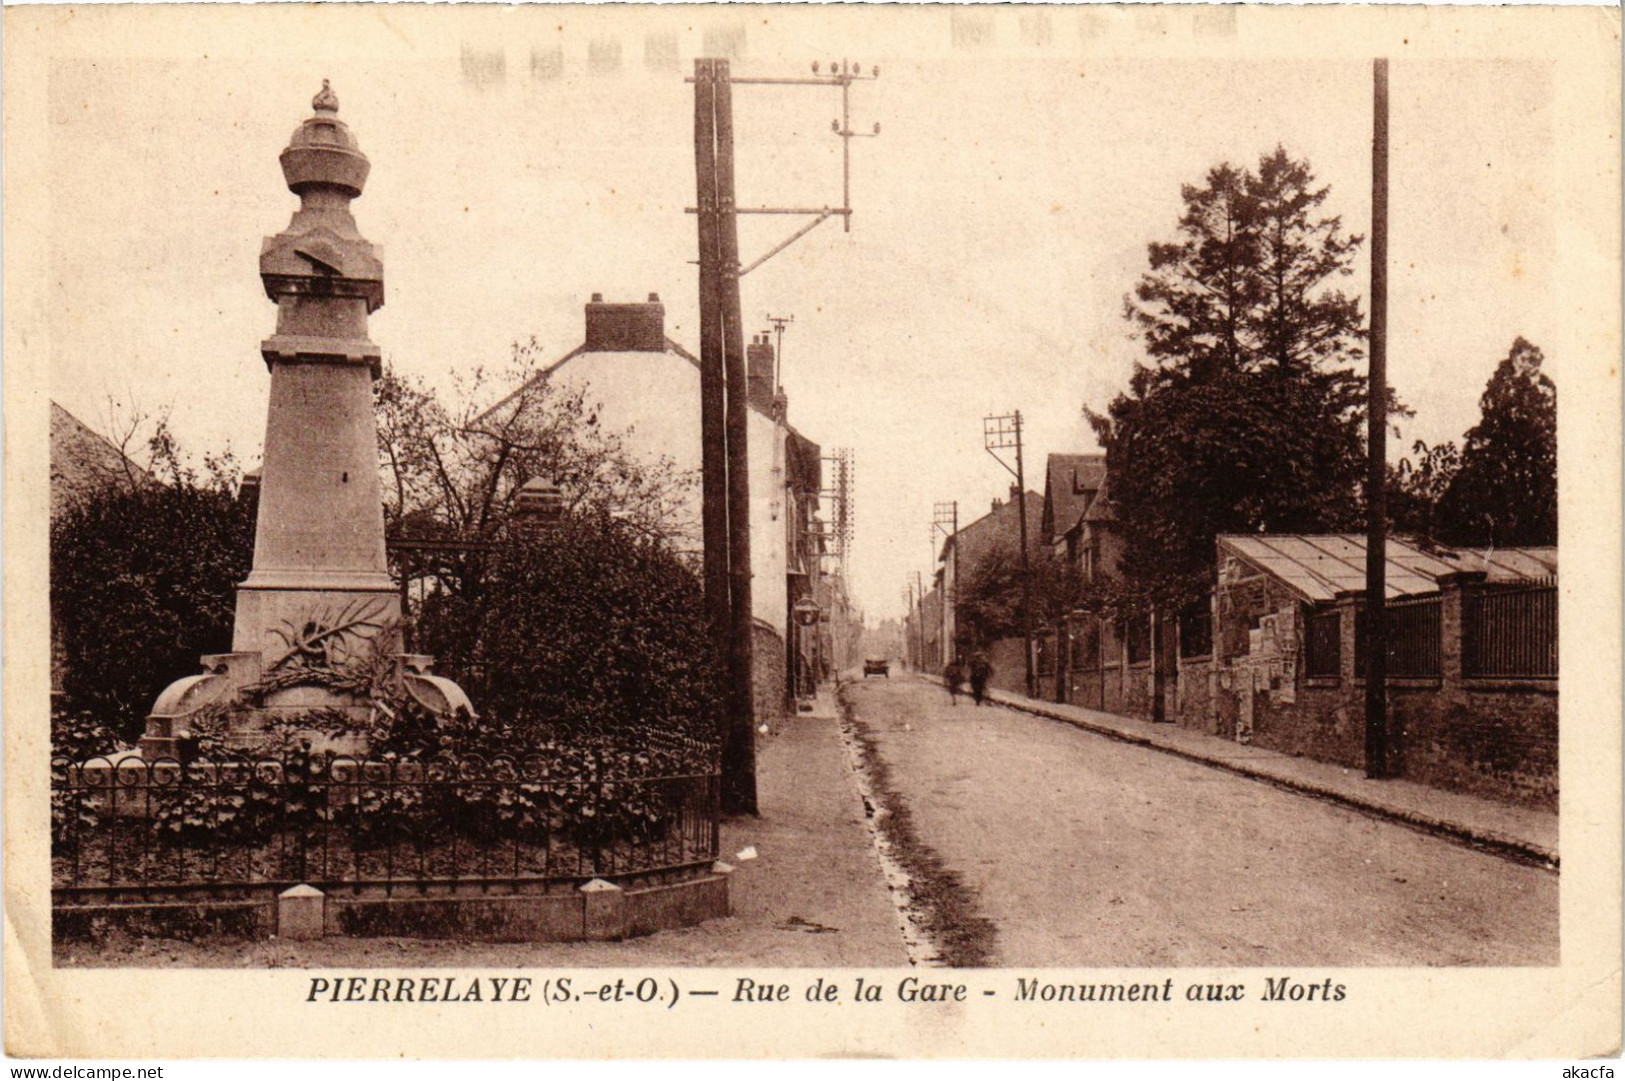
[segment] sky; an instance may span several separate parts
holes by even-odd
[[[1338,47],[1260,50],[1234,12],[866,11],[835,18],[806,11],[491,12],[442,24],[425,11],[339,15],[299,8],[250,24],[218,11],[180,47],[120,48],[104,37],[65,51],[49,67],[49,356],[52,397],[96,428],[111,426],[110,412],[166,411],[185,446],[258,462],[269,378],[257,348],[275,324],[256,272],[260,239],[283,230],[295,206],[276,161],[325,76],[373,169],[354,211],[363,235],[383,248],[387,300],[370,327],[389,364],[449,390],[453,371],[503,364],[514,341],[534,338],[559,357],[582,341],[582,306],[594,291],[611,300],[665,299],[669,334],[697,353],[692,91],[682,80],[697,55],[730,51],[735,75],[788,76],[840,57],[881,72],[852,90],[852,125],[880,137],[853,141],[851,233],[829,221],[743,279],[746,332],[767,329],[766,315],[791,315],[782,364],[792,424],[825,447],[851,446],[856,462],[855,599],[873,620],[899,614],[906,580],[932,567],[932,504],[957,499],[963,526],[1006,492],[1011,478],[982,448],[982,416],[1022,410],[1030,490],[1042,493],[1045,455],[1097,451],[1082,408],[1104,409],[1140,355],[1121,309],[1154,241],[1174,240],[1181,190],[1222,161],[1251,165],[1279,144],[1311,164],[1348,232],[1370,232],[1371,65],[1365,56]],[[1413,59],[1397,47],[1391,70],[1390,380],[1416,413],[1394,445],[1462,438],[1488,377],[1517,335],[1548,346],[1557,339],[1553,71],[1548,61]],[[737,185],[740,205],[835,205],[840,199],[839,93],[828,88],[736,87]],[[778,217],[744,221],[740,253],[748,263],[799,224]],[[1363,298],[1370,270],[1363,254],[1341,288]],[[1548,349],[1548,370],[1562,385],[1564,357]]]

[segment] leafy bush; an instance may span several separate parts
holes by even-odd
[[[527,755],[555,742],[595,736],[629,738],[629,745],[639,745],[638,734],[677,734],[711,740],[721,701],[721,684],[706,627],[699,583],[670,550],[604,515],[571,516],[547,529],[515,532],[491,558],[477,596],[431,595],[420,611],[419,642],[437,656],[438,668],[460,681],[482,713],[481,722],[460,733],[463,751],[488,749]]]
[[[80,762],[92,757],[107,755],[119,749],[120,741],[117,734],[94,712],[70,709],[60,702],[53,702],[51,716],[51,753],[53,758],[65,758],[74,762]]]
[[[179,844],[206,842],[233,845],[262,844],[278,834],[313,834],[330,813],[322,780],[328,764],[324,758],[312,755],[305,744],[278,755],[279,769],[263,761],[229,757],[187,765],[179,782],[173,786],[155,785],[151,788],[154,798],[152,829],[161,840]]]
[[[139,737],[155,697],[172,680],[196,671],[200,655],[230,648],[236,586],[249,572],[253,543],[253,513],[220,477],[205,484],[183,474],[170,483],[95,491],[51,524],[51,605],[55,636],[64,653],[63,695],[65,713],[96,716],[126,743]]]

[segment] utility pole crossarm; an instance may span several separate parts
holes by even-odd
[[[734,213],[739,214],[770,215],[818,215],[823,216],[848,215],[852,213],[851,208],[839,207],[763,207],[745,207],[735,208]],[[699,214],[699,207],[685,207],[685,214]]]
[[[1019,458],[1019,450],[1021,437],[1019,412],[1012,414],[984,417],[984,449],[1012,475],[1020,480],[1018,468],[1005,460],[998,452],[1002,450],[1017,449]]]
[[[841,118],[832,121],[831,131],[842,139],[842,204],[838,207],[734,207],[731,214],[810,216],[811,220],[760,257],[735,272],[742,278],[834,216],[842,218],[844,231],[850,233],[852,210],[850,191],[850,145],[853,138],[878,137],[881,125],[876,121],[869,132],[853,131],[850,121],[850,88],[854,82],[871,81],[879,77],[879,67],[872,67],[869,74],[863,74],[861,66],[852,61],[831,62],[828,75],[821,74],[821,64],[812,63],[812,77],[794,77],[735,78],[727,71],[726,62],[709,61],[717,66],[710,77],[729,86],[804,86],[840,88],[841,94]],[[685,80],[698,86],[704,75],[697,70],[696,76]],[[684,208],[689,213],[700,213],[699,207]]]
[[[837,211],[825,210],[812,220],[763,255],[738,271],[741,278],[760,266],[775,255],[784,250],[835,214]],[[850,214],[850,210],[843,213]]]

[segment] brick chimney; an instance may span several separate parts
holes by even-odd
[[[750,403],[771,414],[775,403],[775,350],[765,333],[753,337],[747,347],[748,391]]]
[[[657,293],[650,293],[646,303],[604,303],[602,293],[594,293],[585,308],[585,349],[589,352],[662,352],[666,347],[664,328],[664,308]]]

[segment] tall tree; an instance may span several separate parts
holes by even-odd
[[[649,459],[631,453],[621,433],[608,431],[586,389],[562,387],[537,374],[537,342],[515,345],[511,364],[495,373],[480,366],[457,374],[452,395],[443,397],[421,383],[388,369],[374,385],[387,527],[425,538],[491,541],[503,536],[518,492],[527,481],[538,477],[557,483],[571,512],[604,512],[639,534],[683,551],[694,532],[688,495],[695,480],[667,458]],[[481,553],[444,554],[429,571],[441,587],[455,594],[476,592],[487,561]],[[516,388],[494,405],[496,387]]]
[[[1003,638],[1022,635],[1023,573],[1018,544],[1003,543],[984,553],[966,568],[955,610],[960,635],[968,641],[984,644]],[[1040,625],[1051,626],[1079,607],[1102,608],[1107,602],[1105,594],[1085,582],[1077,566],[1044,547],[1031,553],[1028,563],[1035,616]]]
[[[1206,379],[1223,370],[1238,370],[1244,366],[1249,312],[1258,307],[1260,278],[1248,270],[1259,263],[1259,239],[1256,228],[1257,210],[1246,174],[1225,163],[1209,171],[1206,187],[1185,186],[1181,189],[1186,208],[1179,222],[1180,240],[1170,243],[1152,243],[1149,248],[1150,270],[1141,277],[1132,297],[1125,300],[1125,315],[1138,326],[1146,352],[1156,366],[1144,370],[1148,379]]]
[[[1552,545],[1557,543],[1556,384],[1541,370],[1545,358],[1539,348],[1519,336],[1492,375],[1480,400],[1481,421],[1466,433],[1459,467],[1439,503],[1440,538],[1454,544],[1478,546],[1511,546]]]
[[[1107,453],[1114,501],[1128,543],[1122,567],[1131,595],[1176,610],[1203,594],[1212,576],[1214,536],[1220,532],[1319,531],[1352,527],[1358,521],[1365,397],[1361,376],[1351,366],[1364,356],[1359,302],[1335,287],[1349,273],[1362,238],[1344,233],[1339,217],[1321,211],[1329,189],[1316,185],[1311,167],[1279,148],[1262,158],[1256,172],[1225,164],[1210,170],[1203,186],[1185,186],[1177,240],[1149,245],[1149,268],[1125,302],[1125,316],[1136,328],[1149,362],[1136,365],[1128,392],[1115,398],[1104,415],[1087,412]]]
[[[1398,532],[1410,534],[1430,541],[1440,539],[1439,506],[1461,466],[1460,450],[1453,440],[1429,446],[1425,441],[1417,440],[1413,446],[1414,461],[1409,456],[1388,468],[1387,503],[1392,526]]]

